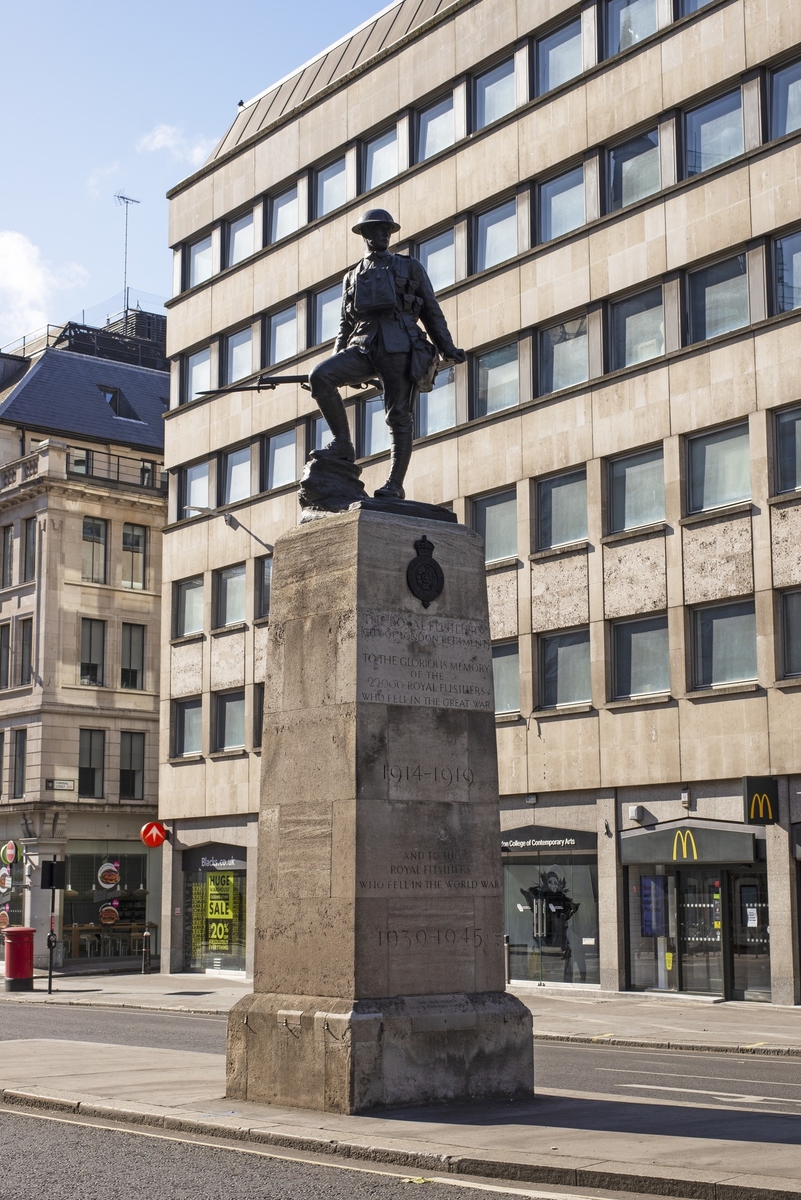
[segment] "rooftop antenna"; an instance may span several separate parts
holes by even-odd
[[[125,209],[125,226],[124,249],[124,285],[123,289],[124,309],[127,314],[128,306],[127,271],[128,243],[128,220],[129,208],[131,204],[139,204],[140,201],[125,195],[122,191],[118,191],[114,196],[115,201],[117,205],[124,205]]]

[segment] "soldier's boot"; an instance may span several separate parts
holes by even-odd
[[[333,388],[330,393],[314,396],[334,438],[322,449],[313,452],[315,458],[335,458],[355,462],[356,452],[350,434],[350,429],[343,402],[337,390]]]
[[[374,493],[375,497],[380,498],[403,500],[406,496],[402,485],[408,468],[412,452],[413,432],[409,430],[393,430],[393,435],[391,455],[391,468],[387,482]]]

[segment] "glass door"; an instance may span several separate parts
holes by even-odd
[[[700,865],[692,869],[677,870],[679,945],[681,961],[681,990],[686,992],[724,994],[721,882],[720,867],[705,867]]]
[[[678,989],[679,967],[676,949],[676,898],[675,875],[671,869],[660,865],[629,868],[628,920],[630,985],[633,989],[674,991]]]
[[[731,870],[729,877],[729,919],[731,958],[731,999],[770,1001],[771,994],[770,971],[770,942],[767,879],[766,873],[752,868]]]

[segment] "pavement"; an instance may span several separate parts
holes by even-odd
[[[570,1089],[538,1088],[531,1102],[417,1109],[350,1117],[225,1099],[225,1056],[194,1051],[47,1038],[46,1021],[42,1037],[2,1042],[0,1057],[0,1106],[18,1111],[57,1111],[79,1117],[313,1153],[396,1164],[413,1171],[709,1200],[801,1200],[801,1120],[754,1104],[725,1101],[710,1092],[708,1103],[632,1100]],[[707,1004],[681,998],[530,993],[518,992],[533,1011],[537,1039],[710,1050],[739,1053],[801,1055],[801,1011],[754,1004]],[[178,1013],[222,1014],[249,988],[244,981],[193,975],[59,979],[52,997],[43,992],[6,994],[4,1004],[128,1007]]]

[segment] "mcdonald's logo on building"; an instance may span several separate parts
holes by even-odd
[[[778,780],[774,777],[743,777],[744,818],[745,824],[766,825],[776,823],[779,815],[778,792]]]
[[[676,830],[673,842],[673,850],[672,857],[674,861],[678,859],[678,850],[681,845],[681,856],[684,860],[688,858],[688,847],[692,852],[692,858],[697,861],[698,857],[696,842],[692,830],[688,829],[684,830]]]

